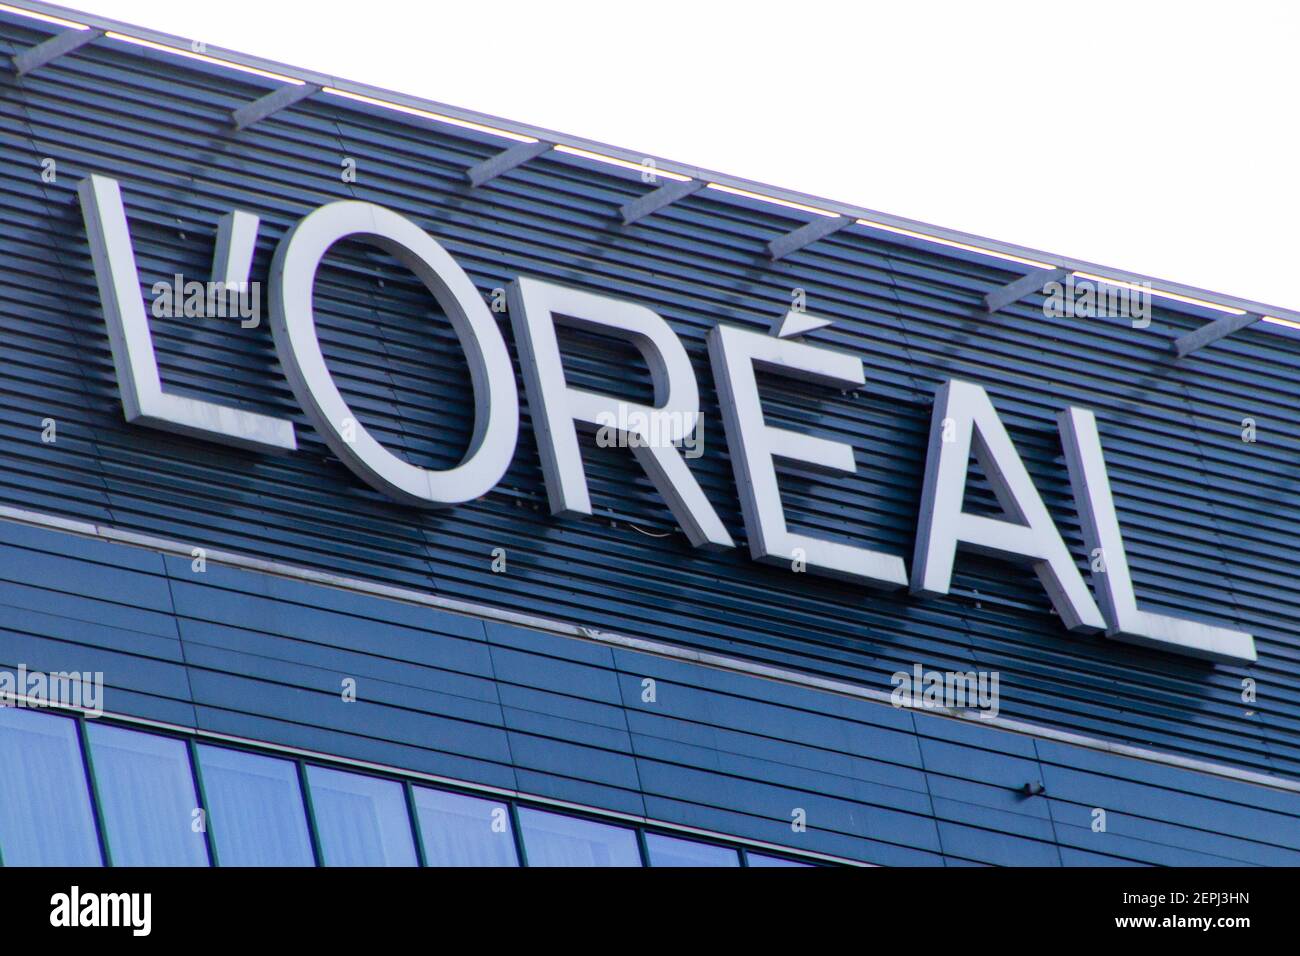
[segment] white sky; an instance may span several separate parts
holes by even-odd
[[[1131,0],[941,2],[937,0],[749,2],[579,2],[575,0],[352,0],[332,3],[261,0],[65,0],[69,6],[275,60],[902,216],[1297,310],[1297,162],[1300,2]]]

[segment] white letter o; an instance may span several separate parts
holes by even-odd
[[[406,503],[423,506],[449,505],[474,500],[496,485],[514,457],[520,415],[514,373],[503,338],[480,294],[464,271],[432,237],[408,219],[382,206],[358,201],[338,201],[320,207],[300,220],[282,239],[276,251],[270,275],[270,320],[277,354],[295,396],[334,454],[369,485]],[[451,322],[467,358],[475,397],[475,426],[469,449],[457,467],[440,471],[421,468],[393,454],[370,435],[352,413],[327,368],[314,322],[313,289],[318,266],[332,244],[353,236],[389,252],[411,270],[431,292]],[[340,429],[352,419],[352,441],[345,440]]]

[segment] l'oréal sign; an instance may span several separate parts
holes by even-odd
[[[981,386],[953,379],[938,388],[931,424],[922,499],[910,577],[902,556],[794,532],[787,527],[775,466],[778,458],[841,472],[855,471],[853,449],[845,443],[765,424],[755,369],[843,389],[865,386],[863,363],[851,353],[720,323],[708,333],[708,348],[751,554],[755,560],[792,566],[870,587],[947,595],[958,550],[967,549],[1032,566],[1066,628],[1211,659],[1249,662],[1257,658],[1251,634],[1138,608],[1094,415],[1083,408],[1064,408],[1058,423],[1089,560],[1091,587],[1085,581],[988,396]],[[422,507],[449,506],[479,498],[499,483],[515,454],[521,407],[509,354],[490,310],[469,277],[436,240],[411,221],[381,205],[344,200],[322,206],[301,219],[280,241],[272,263],[269,294],[270,323],[280,363],[308,419],[336,455],[366,483],[401,502]],[[695,430],[699,413],[699,387],[686,351],[667,321],[644,305],[521,276],[508,285],[507,299],[551,509],[556,515],[591,515],[592,508],[577,436],[578,425],[616,427],[693,546],[725,550],[736,545],[684,460],[680,444]],[[389,252],[418,277],[450,320],[469,363],[476,417],[469,450],[453,469],[432,470],[410,463],[383,446],[358,421],[331,376],[316,333],[312,289],[322,260],[333,245],[352,237]],[[126,418],[132,422],[271,453],[292,453],[297,447],[293,422],[163,390],[119,186],[94,174],[81,183],[79,191]],[[567,384],[556,325],[574,326],[629,341],[648,364],[654,385],[654,405],[639,405]],[[247,281],[259,219],[237,210],[221,220],[213,278],[235,284]],[[1005,514],[995,517],[967,512],[963,506],[970,454],[975,454]],[[655,436],[641,433],[651,421],[661,424]]]

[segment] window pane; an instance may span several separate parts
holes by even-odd
[[[187,749],[184,741],[90,722],[87,728],[91,760],[111,861],[116,866],[205,866],[208,861],[203,831],[194,831],[195,810],[199,805],[194,789]]]
[[[225,866],[313,866],[314,862],[296,766],[288,761],[200,744],[198,751],[202,782],[208,810],[208,823],[219,864]]]
[[[416,787],[414,797],[426,859],[428,866],[518,866],[517,854],[507,806],[503,803],[454,793]]]
[[[738,853],[732,848],[676,838],[654,833],[647,833],[646,840],[651,865],[657,867],[739,867]]]
[[[71,719],[13,707],[0,708],[0,856],[8,866],[99,866],[101,859],[75,722]]]
[[[642,865],[635,833],[629,829],[582,819],[525,808],[520,808],[519,817],[529,866],[591,867],[633,867]]]
[[[307,775],[313,813],[325,866],[414,866],[418,864],[403,787],[395,781],[309,765]]]
[[[811,867],[812,864],[781,857],[769,856],[752,852],[747,852],[747,860],[750,867]]]

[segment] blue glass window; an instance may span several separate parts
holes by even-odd
[[[76,726],[73,719],[11,707],[0,708],[0,859],[8,866],[97,866],[102,864]]]
[[[529,866],[543,867],[634,867],[642,865],[635,832],[629,829],[593,821],[525,808],[521,808],[518,814]]]
[[[308,830],[296,765],[289,761],[201,744],[197,749],[210,831],[219,864],[225,866],[312,866],[315,862]]]
[[[812,864],[797,861],[787,858],[765,855],[747,851],[747,861],[750,867],[810,867]]]
[[[657,867],[739,867],[739,858],[737,851],[728,847],[677,838],[655,833],[646,833],[646,844],[651,865]]]
[[[504,803],[459,794],[415,787],[414,799],[426,861],[429,866],[476,866],[509,867],[519,865],[508,808]]]
[[[196,829],[197,801],[186,744],[181,740],[88,722],[87,729],[91,761],[110,858],[115,866],[203,866],[209,863],[201,821]]]
[[[324,864],[334,866],[414,866],[418,864],[403,785],[396,781],[309,765],[307,776],[313,816],[315,821]]]

